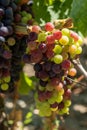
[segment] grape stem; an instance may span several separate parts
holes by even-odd
[[[87,82],[87,72],[82,65],[79,59],[75,60],[73,60],[74,65],[78,66],[77,67],[81,72],[84,76]]]

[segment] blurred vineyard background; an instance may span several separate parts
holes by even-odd
[[[4,99],[4,115],[5,119],[9,118],[9,123],[8,128],[6,122],[3,124],[7,127],[6,128],[2,130],[45,130],[43,125],[46,125],[45,118],[40,117],[36,108],[35,105],[34,97],[35,87],[37,84],[38,80],[34,77],[34,73],[32,69],[32,65],[27,64],[23,67],[23,71],[21,74],[21,84],[19,88],[17,93],[11,94],[7,96],[3,95],[1,95]],[[83,39],[83,46],[82,44],[83,51],[80,57],[80,60],[82,65],[85,69],[87,72],[87,0],[41,0],[29,0],[30,4],[31,12],[36,23],[37,23],[41,26],[42,26],[47,22],[51,21],[52,22],[56,19],[61,19],[72,18],[74,26],[73,29],[74,30],[79,33]],[[54,130],[87,130],[87,81],[87,77],[85,77],[83,73],[77,68],[78,72],[77,77],[78,82],[80,82],[83,84],[79,84],[73,83],[72,106],[71,104],[70,111],[70,115],[62,117],[63,116],[57,116],[54,122],[54,124],[58,126],[58,129],[55,128]],[[0,129],[3,128],[1,123],[0,125]],[[12,120],[16,121],[15,122],[14,125]],[[2,118],[0,121],[1,122],[2,122]],[[17,3],[17,0],[13,0],[16,1]]]

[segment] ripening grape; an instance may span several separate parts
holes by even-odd
[[[68,75],[72,76],[72,77],[76,75],[77,72],[75,68],[71,68],[70,70],[69,68]]]
[[[45,30],[48,31],[53,31],[54,27],[54,25],[50,22],[49,22],[45,24]]]
[[[81,46],[77,47],[76,55],[77,54],[81,54],[82,52],[82,47]]]
[[[77,49],[76,45],[73,45],[73,44],[69,46],[69,53],[72,54],[76,54]]]
[[[59,30],[53,32],[53,36],[55,40],[59,40],[62,36],[62,32]]]
[[[73,41],[78,41],[79,37],[78,37],[77,33],[73,32],[75,31],[70,31],[70,36],[75,40]]]
[[[32,32],[34,32],[39,33],[41,29],[38,25],[33,25],[32,28]]]
[[[52,35],[48,35],[46,38],[46,42],[49,44],[54,44],[55,40],[54,36]]]

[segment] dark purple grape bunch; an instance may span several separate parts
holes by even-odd
[[[0,0],[0,91],[1,93],[12,92],[15,88],[15,86],[20,78],[20,73],[22,70],[22,56],[24,55],[26,48],[26,34],[22,35],[21,34],[17,34],[15,31],[16,26],[22,27],[18,25],[30,24],[29,23],[29,21],[32,21],[33,23],[32,13],[31,15],[30,10],[31,6],[28,4],[24,4],[20,5],[16,0]],[[20,29],[22,28],[18,28],[19,32],[23,32],[24,31]]]
[[[72,78],[76,75],[76,71],[77,72],[72,62],[73,59],[82,52],[81,43],[82,45],[82,40],[80,36],[76,33],[73,31],[66,28],[64,28],[60,30],[55,28],[53,24],[49,22],[45,24],[45,25],[42,30],[39,26],[36,25],[32,26],[31,31],[28,36],[27,41],[28,52],[23,56],[23,61],[26,63],[31,63],[34,67],[35,75],[38,79],[39,81],[39,85],[37,86],[35,95],[36,105],[39,110],[39,114],[42,116],[51,116],[52,112],[54,112],[54,111],[60,115],[67,114],[69,114],[69,107],[71,104],[71,87],[72,81],[69,79]]]

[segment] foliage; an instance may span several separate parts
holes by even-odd
[[[34,12],[36,21],[41,25],[45,25],[43,24],[49,21],[53,22],[56,19],[61,19],[69,17],[71,17],[73,20],[75,27],[76,30],[79,31],[85,36],[87,35],[87,30],[85,29],[87,26],[87,19],[86,21],[87,17],[86,13],[87,11],[87,0],[62,0],[62,2],[58,0],[43,0],[43,2],[40,0],[34,0],[33,10]]]

